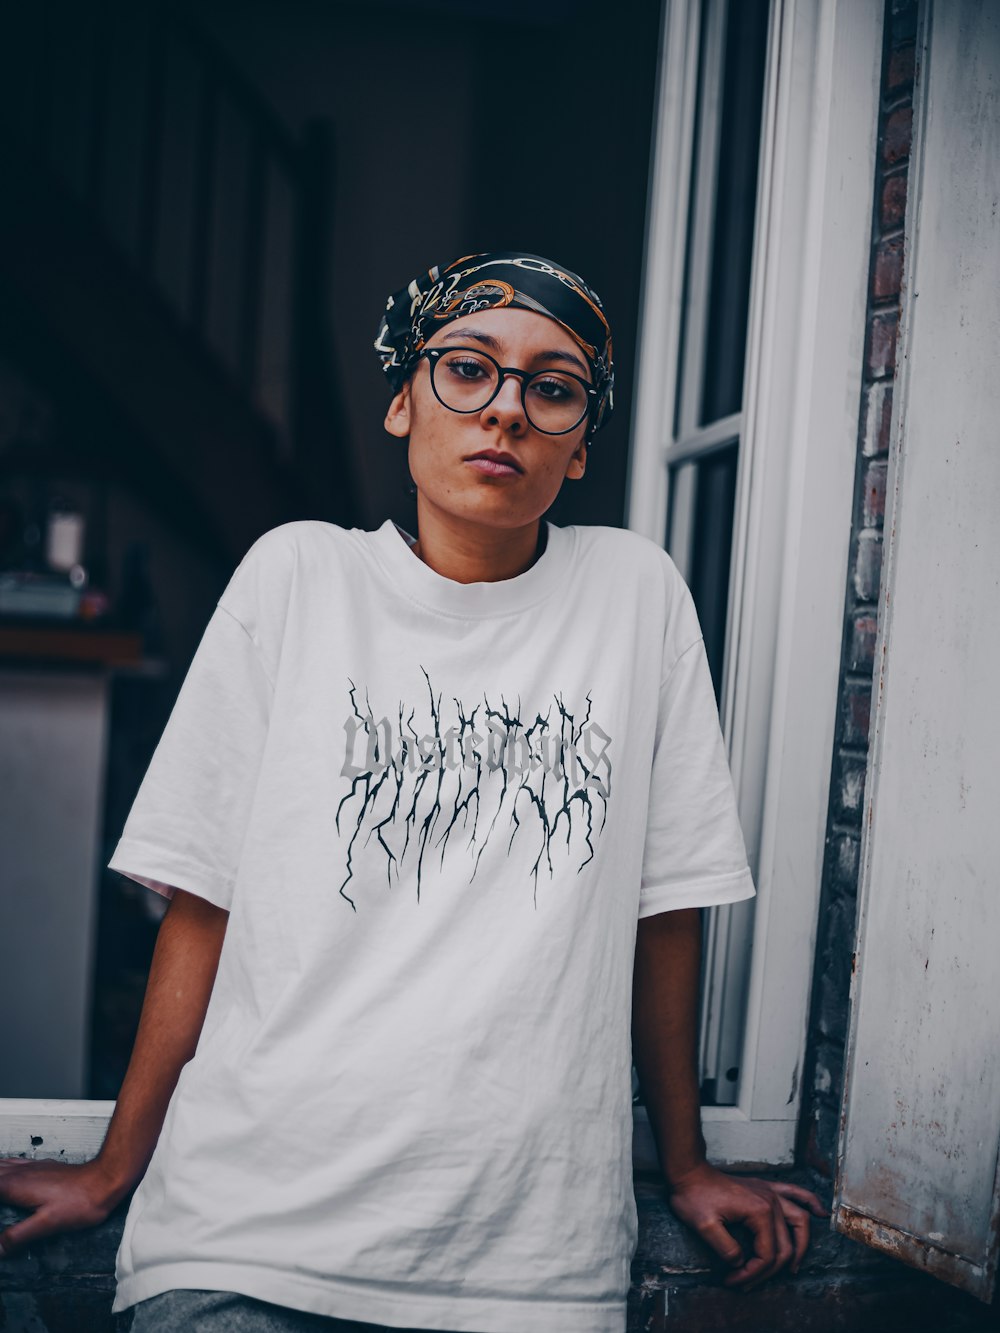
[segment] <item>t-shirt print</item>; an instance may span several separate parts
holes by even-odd
[[[336,806],[337,833],[350,831],[346,849],[347,872],[339,888],[340,896],[356,910],[356,858],[373,842],[382,853],[387,886],[399,881],[408,857],[415,862],[415,891],[418,902],[424,877],[448,858],[468,861],[470,884],[492,839],[503,842],[506,855],[520,839],[532,848],[530,870],[536,907],[539,874],[555,874],[555,858],[577,860],[577,873],[595,858],[594,842],[605,826],[612,786],[611,737],[595,718],[591,693],[573,705],[559,694],[533,706],[484,695],[472,702],[436,689],[427,668],[420,666],[428,692],[421,701],[399,701],[394,713],[375,714],[367,690],[349,680],[350,710],[344,721],[344,759],[340,776],[350,779],[350,789]]]

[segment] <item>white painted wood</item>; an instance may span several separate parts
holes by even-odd
[[[691,120],[676,118],[658,124],[657,158],[682,163],[689,176],[683,184],[690,193],[690,216],[672,217],[673,235],[649,238],[671,256],[670,277],[676,285],[666,305],[677,312],[677,326],[670,326],[671,353],[680,359],[670,372],[675,398],[666,400],[658,426],[661,443],[648,454],[660,475],[656,493],[664,498],[664,512],[655,518],[661,542],[670,528],[667,547],[685,579],[690,577],[695,502],[694,469],[683,465],[706,455],[721,444],[740,440],[744,429],[742,411],[703,426],[699,422],[705,367],[708,356],[707,327],[724,87],[727,12],[724,0],[699,0],[686,8],[687,27],[680,36],[668,24],[664,33],[679,44],[663,52],[664,90],[690,74],[696,82]],[[699,1052],[700,1077],[714,1083],[719,1100],[735,1100],[737,1087],[724,1073],[739,1061],[753,907],[715,908],[706,914]],[[741,533],[735,532],[731,564],[737,569],[741,561]],[[731,667],[728,641],[723,653],[722,692]],[[745,485],[741,453],[736,489]],[[695,40],[693,63],[690,51],[680,43]]]
[[[670,533],[670,552],[679,572],[686,582],[690,580],[692,572],[694,535],[694,496],[696,476],[695,464],[686,464],[676,469],[672,476],[669,489],[671,511],[668,525]]]
[[[882,5],[855,5],[849,0],[789,0],[782,13],[779,82],[765,219],[767,257],[752,320],[747,439],[753,450],[744,595],[739,622],[732,706],[732,761],[758,887],[739,1106],[752,1121],[795,1120],[798,1115],[827,819],[859,417],[882,42]]]
[[[100,1149],[115,1102],[62,1099],[0,1099],[0,1156],[21,1156],[31,1158],[58,1158],[69,1161],[81,1161],[91,1159]]]
[[[700,457],[721,441],[739,441],[725,639],[720,686],[720,718],[728,746],[732,723],[732,687],[738,664],[733,656],[746,550],[746,499],[751,476],[752,443],[746,440],[744,407],[749,393],[745,372],[742,410],[724,419],[702,426],[699,422],[705,366],[708,357],[707,316],[712,274],[710,261],[719,167],[721,120],[725,67],[726,15],[722,0],[706,0],[696,195],[690,237],[687,322],[684,339],[678,436],[668,456]],[[703,977],[699,1024],[699,1058],[701,1081],[711,1081],[719,1104],[735,1104],[740,1089],[740,1053],[745,1025],[745,1000],[755,906],[753,902],[713,908],[705,915]],[[768,114],[777,88],[776,5],[771,6],[768,17],[769,28],[758,156],[758,184],[753,216],[759,221],[767,186],[762,165],[769,153]],[[751,297],[764,261],[763,230],[757,227],[750,279]],[[745,363],[750,360],[749,335]]]
[[[696,159],[687,262],[687,300],[680,381],[678,438],[684,442],[698,432],[705,364],[707,359],[707,335],[718,174],[717,167],[721,137],[727,19],[725,0],[702,0],[690,6],[703,33],[701,60],[702,68],[698,122],[699,128],[698,142],[693,145]]]
[[[906,274],[890,466],[878,656],[881,665],[869,768],[858,943],[835,1225],[988,1300],[996,1275],[1000,1197],[996,1173],[1000,1140],[1000,994],[995,977],[1000,945],[1000,768],[1000,712],[996,683],[1000,644],[1000,455],[998,451],[1000,312],[1000,8],[986,0],[925,1],[908,200]]]
[[[114,1106],[113,1101],[81,1101],[50,1099],[0,1099],[0,1156],[20,1156],[80,1161],[92,1159],[102,1144]],[[703,1109],[702,1120],[710,1161],[721,1166],[751,1166],[789,1163],[793,1160],[794,1128],[787,1120],[750,1123],[740,1110],[732,1107],[712,1107]],[[654,1139],[644,1107],[634,1108],[634,1158],[637,1169],[658,1170]]]
[[[104,781],[109,682],[105,671],[29,670],[7,666],[0,670],[0,841],[2,848],[0,908],[0,1095],[79,1097],[85,1095],[97,909],[98,857]]]
[[[751,1120],[736,1106],[714,1106],[702,1108],[702,1126],[709,1161],[719,1167],[746,1169],[791,1164],[794,1158],[795,1124],[784,1119],[775,1121]],[[637,1170],[657,1172],[659,1168],[654,1139],[645,1108],[638,1106],[634,1108],[633,1127],[633,1162]]]
[[[670,440],[679,373],[686,237],[697,88],[700,5],[684,0],[665,0],[651,171],[643,277],[643,295],[635,384],[633,426],[627,469],[628,526],[663,545],[668,507],[668,474],[663,453]]]
[[[743,413],[734,413],[703,427],[698,428],[679,438],[666,450],[665,460],[669,466],[708,454],[720,445],[723,445],[742,436]]]
[[[775,0],[769,45],[756,246],[749,329],[743,476],[738,492],[730,660],[723,711],[741,816],[757,887],[739,1102],[731,1117],[704,1121],[725,1161],[789,1161],[798,1111],[825,836],[858,428],[880,72],[882,7],[843,0]],[[628,525],[662,541],[667,501],[663,446],[676,384],[676,332],[685,209],[653,197],[647,245],[646,296],[630,472]],[[657,159],[676,170],[684,152],[674,133],[686,65],[668,42],[692,40],[680,17],[667,15]],[[654,173],[654,192],[666,188],[665,176]],[[677,194],[687,186],[675,175]]]

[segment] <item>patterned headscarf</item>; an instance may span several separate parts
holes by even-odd
[[[578,275],[542,257],[518,252],[492,252],[462,257],[444,267],[434,266],[389,298],[374,344],[392,389],[396,393],[415,368],[417,356],[435,331],[451,320],[485,309],[513,307],[534,311],[555,320],[577,343],[589,364],[597,399],[587,434],[588,438],[610,419],[613,407],[614,373],[611,332],[599,297]]]

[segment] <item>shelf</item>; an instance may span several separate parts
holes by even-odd
[[[136,633],[70,624],[46,624],[30,625],[23,622],[0,622],[0,662],[86,663],[114,667],[139,667],[143,665],[142,636]]]

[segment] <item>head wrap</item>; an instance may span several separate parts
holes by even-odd
[[[611,332],[599,297],[578,275],[542,257],[518,252],[491,252],[462,257],[443,267],[435,266],[389,297],[374,344],[392,389],[396,393],[414,370],[419,353],[436,330],[454,319],[486,309],[512,307],[530,310],[555,320],[581,349],[589,365],[597,397],[587,434],[588,438],[610,418],[613,406],[614,373]]]

